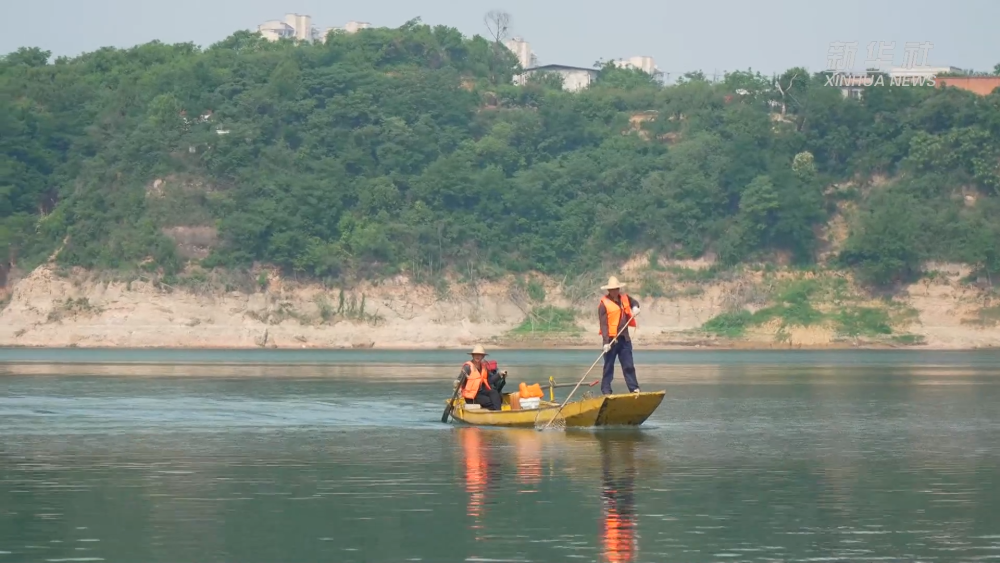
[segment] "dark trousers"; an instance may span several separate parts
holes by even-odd
[[[495,389],[486,390],[485,386],[480,388],[474,400],[471,401],[466,398],[466,403],[472,402],[480,405],[484,408],[495,411],[501,410],[502,406],[502,398],[499,391]]]
[[[608,352],[604,357],[604,361],[603,376],[601,384],[601,389],[603,394],[612,394],[611,383],[614,377],[615,363],[616,358],[620,361],[625,381],[630,393],[639,388],[636,376],[636,371],[634,366],[632,345],[631,341],[619,340],[613,344]]]

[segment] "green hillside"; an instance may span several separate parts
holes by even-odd
[[[756,72],[736,72],[715,84],[692,72],[677,86],[663,87],[639,71],[604,66],[595,85],[580,93],[563,92],[553,77],[537,77],[524,87],[511,85],[517,63],[510,53],[492,41],[413,21],[399,28],[330,35],[325,44],[268,43],[255,34],[240,32],[208,48],[150,43],[126,50],[107,49],[47,63],[49,52],[23,48],[0,60],[0,253],[7,247],[21,270],[39,264],[58,248],[60,265],[177,275],[189,259],[219,269],[269,263],[302,277],[329,278],[476,270],[484,275],[533,269],[550,274],[577,272],[651,248],[682,259],[714,252],[725,265],[786,254],[802,265],[817,260],[822,227],[845,205],[858,211],[836,260],[875,284],[886,285],[913,277],[927,259],[967,262],[992,272],[1000,270],[1000,94],[981,97],[960,90],[888,86],[869,89],[862,101],[848,99],[803,69],[791,69],[778,78],[784,94]]]

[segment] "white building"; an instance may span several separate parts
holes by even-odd
[[[339,28],[333,27],[326,27],[321,30],[317,28],[314,28],[314,41],[324,42],[329,34],[330,33],[338,29]]]
[[[311,16],[307,15],[295,14],[288,13],[285,17],[285,22],[294,29],[294,38],[304,41],[312,40],[313,36],[313,31],[311,20]]]
[[[350,33],[355,33],[362,29],[372,28],[372,24],[368,22],[364,22],[350,21],[342,28],[345,32]]]
[[[534,67],[538,65],[538,59],[532,51],[529,43],[525,41],[520,37],[516,37],[505,41],[505,45],[517,58],[522,68],[526,69]]]
[[[317,28],[312,25],[311,15],[288,13],[283,20],[272,20],[259,25],[257,29],[267,40],[276,41],[282,38],[290,38],[305,41],[318,41],[323,42],[331,31],[343,31],[347,33],[354,33],[360,30],[372,27],[372,23],[354,21],[348,22],[344,27],[335,27]]]
[[[515,82],[519,84],[524,84],[530,75],[540,72],[553,73],[561,76],[563,80],[563,90],[568,91],[578,91],[586,88],[595,81],[599,73],[597,69],[554,64],[538,66],[527,68],[523,74],[515,78]]]
[[[342,32],[350,34],[358,32],[359,30],[371,28],[372,24],[368,22],[351,21],[341,27],[327,27],[321,32],[317,32],[317,39],[320,40],[325,41],[326,37],[332,32]]]
[[[962,69],[951,66],[941,67],[921,67],[917,68],[895,67],[888,70],[879,78],[878,73],[850,74],[835,73],[829,80],[830,84],[840,89],[845,98],[862,99],[866,88],[874,86],[887,86],[905,84],[913,85],[924,84],[924,81],[947,73],[963,75],[967,73]]]
[[[278,20],[270,20],[258,26],[257,31],[266,39],[272,41],[276,41],[282,38],[291,38],[295,36],[295,31],[293,27],[282,21]]]
[[[258,26],[258,31],[267,39],[273,41],[283,38],[291,38],[306,41],[311,41],[314,37],[315,33],[311,24],[311,16],[290,13],[285,15],[284,20],[272,20],[264,23]]]
[[[626,59],[619,59],[613,62],[618,68],[632,68],[640,70],[657,78],[661,77],[663,73],[657,67],[653,58],[648,56],[636,56]]]
[[[940,67],[920,67],[916,68],[896,67],[892,68],[888,71],[888,75],[892,78],[920,78],[918,77],[928,78],[948,73],[955,74],[965,74],[965,70],[952,66],[944,66]]]

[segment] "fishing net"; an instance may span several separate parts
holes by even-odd
[[[537,424],[536,427],[537,428],[545,430],[549,430],[562,431],[566,429],[566,418],[562,414],[558,414],[552,419],[550,424],[546,427],[545,424]]]
[[[535,430],[565,430],[566,426],[566,418],[560,409],[540,409],[535,418],[534,424]],[[541,416],[544,411],[546,416]]]

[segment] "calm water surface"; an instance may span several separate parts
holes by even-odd
[[[0,563],[27,561],[107,561],[111,562],[266,561],[979,561],[1000,560],[1000,355],[987,353],[636,353],[643,389],[667,389],[666,401],[640,430],[545,432],[462,428],[438,422],[451,379],[465,357],[458,353],[101,351],[97,350],[0,350]],[[591,352],[499,352],[494,357],[511,370],[511,382],[576,381],[597,355]]]

